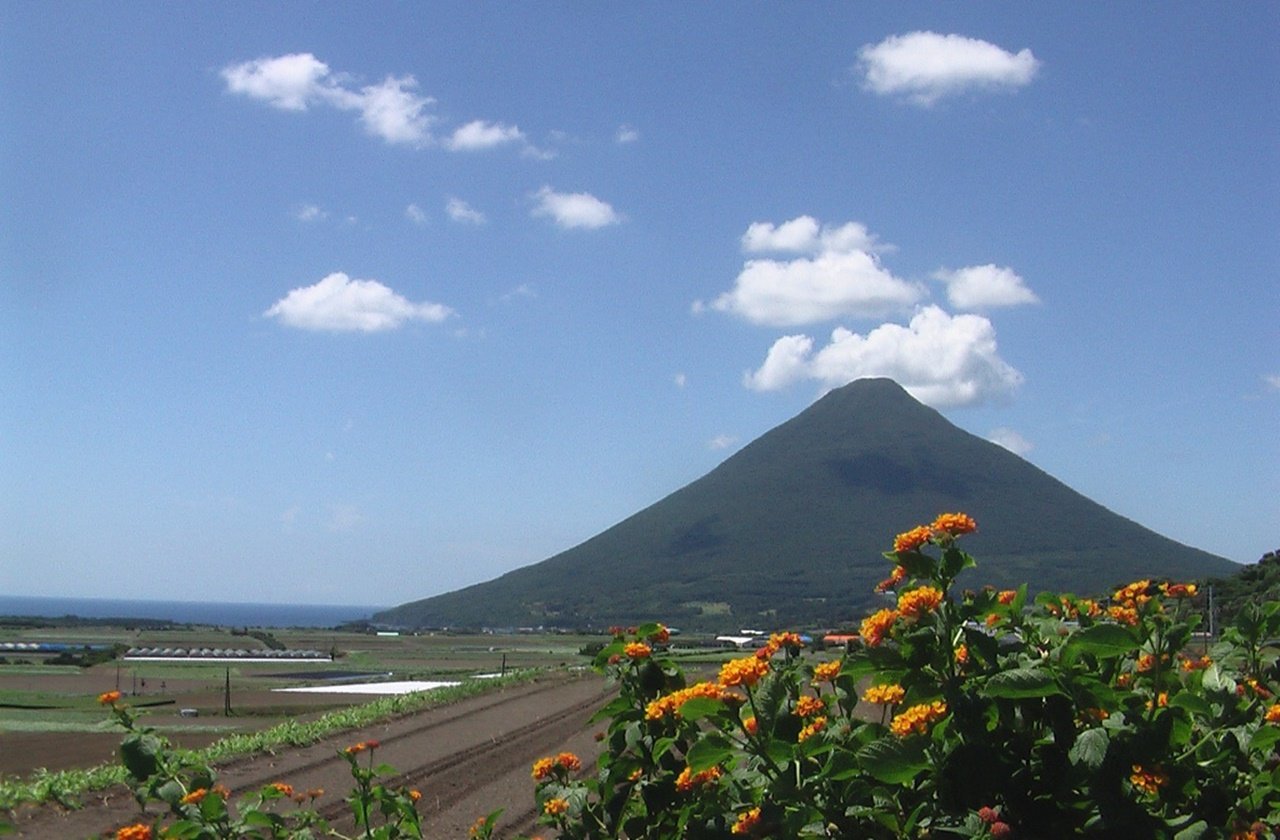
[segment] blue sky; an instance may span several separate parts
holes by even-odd
[[[48,4],[0,4],[0,589],[9,594],[393,604],[481,581],[571,547],[694,479],[831,388],[860,376],[890,375],[966,430],[999,441],[1110,509],[1183,542],[1247,563],[1280,546],[1280,357],[1278,353],[1280,8],[1273,4],[734,4]],[[885,522],[885,538],[913,523]]]

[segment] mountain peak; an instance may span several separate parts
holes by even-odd
[[[574,548],[489,582],[397,607],[376,617],[380,621],[411,626],[538,626],[595,627],[658,620],[686,628],[731,628],[760,622],[776,626],[833,625],[854,619],[871,604],[873,586],[889,571],[883,555],[895,535],[946,511],[965,511],[977,519],[980,531],[965,542],[981,563],[968,584],[1011,588],[1027,581],[1037,588],[1095,594],[1140,577],[1196,578],[1230,572],[1231,562],[1160,536],[1096,504],[1010,452],[959,429],[890,379],[863,379],[832,390],[795,417],[759,437],[708,474]]]

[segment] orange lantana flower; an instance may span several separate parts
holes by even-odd
[[[839,659],[818,664],[814,668],[814,682],[832,682],[838,677],[842,667],[842,663]]]
[[[105,705],[112,705],[121,699],[122,695],[120,691],[116,690],[101,693],[97,699],[100,704]]]
[[[903,593],[899,596],[897,610],[905,618],[914,619],[937,608],[942,602],[944,596],[941,590],[931,586],[924,586]]]
[[[145,824],[138,823],[129,826],[123,827],[117,830],[116,835],[116,840],[152,840],[153,835],[151,827]]]
[[[894,683],[870,686],[863,695],[863,700],[869,703],[883,705],[895,705],[902,702],[905,697],[905,691],[901,685]]]
[[[901,552],[915,551],[928,542],[932,536],[932,529],[927,526],[918,526],[898,535],[894,541],[894,552]]]
[[[719,673],[719,682],[725,686],[754,686],[770,669],[768,660],[757,658],[752,656],[726,662],[722,667]]]
[[[976,521],[965,513],[945,513],[938,516],[932,524],[932,530],[936,533],[941,533],[953,536],[958,536],[976,531]]]
[[[866,645],[874,647],[879,645],[887,635],[893,624],[900,615],[896,610],[882,609],[863,620],[860,626],[860,633]]]
[[[890,724],[890,730],[901,738],[913,733],[922,734],[927,733],[930,725],[945,716],[947,712],[947,704],[941,700],[928,703],[914,705],[894,717]]]
[[[744,835],[752,833],[760,822],[761,816],[761,809],[757,806],[739,814],[732,828],[732,833],[738,835]]]

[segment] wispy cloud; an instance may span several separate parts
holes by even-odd
[[[788,335],[775,340],[760,368],[744,375],[744,384],[754,390],[767,391],[780,389],[799,381],[814,380],[826,388],[834,388],[859,378],[888,377],[897,381],[916,398],[937,408],[975,404],[1005,395],[1022,383],[1022,375],[998,356],[994,326],[984,317],[971,314],[952,316],[934,305],[922,308],[906,326],[887,322],[862,335],[839,326],[832,332],[830,342],[815,352],[815,340],[807,335]]]
[[[628,144],[637,142],[640,138],[640,132],[632,126],[624,124],[618,128],[615,137],[615,141],[619,144]]]
[[[987,439],[1020,456],[1024,457],[1031,452],[1034,447],[1032,443],[1015,430],[1005,427],[1000,427],[991,431]]]
[[[446,203],[446,212],[450,219],[456,222],[478,225],[484,224],[487,220],[483,213],[475,209],[465,201],[455,197],[449,197]]]
[[[1013,54],[989,42],[954,34],[917,31],[902,35],[893,35],[876,44],[863,46],[859,52],[859,68],[863,76],[865,89],[877,94],[903,96],[915,104],[928,107],[945,96],[983,89],[1015,89],[1029,84],[1037,73],[1040,63],[1028,48]]]
[[[328,217],[328,213],[316,204],[302,204],[294,209],[293,214],[295,219],[304,223],[322,221]]]
[[[439,323],[456,314],[449,307],[431,302],[413,303],[376,280],[353,280],[344,273],[335,271],[313,285],[294,289],[264,312],[265,317],[274,318],[286,326],[314,331],[351,332],[375,332],[396,329],[411,321]]]
[[[405,215],[408,220],[416,225],[423,226],[427,224],[429,220],[427,215],[417,204],[411,203],[405,208]]]
[[[595,229],[618,224],[624,219],[611,205],[588,193],[560,193],[545,185],[534,196],[535,204],[531,212],[534,217],[550,217],[557,226],[566,229]]]
[[[732,447],[737,441],[737,437],[729,435],[719,435],[708,441],[708,447],[713,450],[723,450]]]

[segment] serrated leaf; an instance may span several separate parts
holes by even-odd
[[[1043,698],[1061,693],[1051,673],[1037,668],[1018,668],[998,673],[992,676],[983,687],[983,692],[987,697],[1011,699]]]
[[[857,758],[859,763],[869,775],[880,781],[891,784],[904,784],[912,781],[923,772],[930,768],[921,739],[900,739],[896,738],[880,738],[857,751]]]
[[[1101,728],[1094,728],[1085,731],[1079,735],[1070,750],[1068,756],[1072,764],[1084,766],[1095,770],[1101,766],[1110,743],[1110,737],[1106,730]]]
[[[685,720],[694,721],[723,712],[726,708],[724,702],[715,698],[703,697],[693,697],[683,703],[679,708],[679,713]]]

